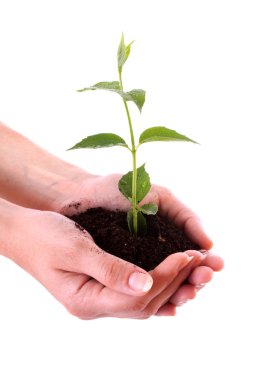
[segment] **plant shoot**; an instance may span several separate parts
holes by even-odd
[[[175,131],[162,126],[154,126],[147,129],[142,132],[137,143],[135,136],[132,122],[128,104],[130,102],[134,103],[141,112],[145,102],[145,91],[141,89],[135,89],[126,92],[124,89],[122,73],[125,64],[130,55],[132,42],[126,45],[124,39],[124,35],[122,34],[117,54],[118,80],[109,82],[99,82],[90,87],[86,87],[77,91],[81,92],[99,90],[105,90],[118,94],[122,99],[129,127],[130,142],[129,146],[122,137],[113,133],[99,133],[85,138],[69,149],[70,150],[84,148],[102,148],[115,146],[119,146],[129,150],[132,157],[132,170],[122,176],[118,184],[119,191],[130,201],[130,208],[127,214],[127,220],[129,229],[132,234],[145,234],[147,227],[146,220],[144,215],[155,215],[158,210],[157,205],[152,203],[140,204],[151,188],[150,178],[148,173],[146,172],[144,164],[137,168],[137,152],[140,146],[143,144],[155,141],[183,141],[197,143],[185,136]]]

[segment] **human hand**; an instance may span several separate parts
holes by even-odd
[[[3,252],[11,259],[28,272],[47,288],[52,295],[67,308],[70,313],[82,319],[91,319],[108,316],[113,317],[138,318],[146,318],[157,313],[160,308],[164,306],[175,291],[187,277],[192,268],[199,264],[203,259],[203,255],[195,251],[188,251],[184,253],[178,253],[167,258],[149,274],[140,268],[105,252],[97,247],[88,233],[79,229],[73,221],[55,212],[41,211],[18,207],[18,211],[11,211],[15,216],[14,231],[6,230],[10,235],[7,239],[9,243],[3,248]],[[170,306],[168,315],[173,315],[176,307]]]
[[[194,298],[198,290],[211,280],[214,272],[219,271],[223,268],[223,260],[209,251],[212,246],[212,242],[205,232],[198,217],[187,207],[174,196],[168,189],[154,185],[144,202],[154,202],[158,204],[160,212],[167,216],[179,227],[182,228],[192,241],[198,244],[202,250],[206,251],[205,258],[199,266],[195,267],[189,275],[186,283],[182,284],[175,292],[167,304],[158,313],[158,315],[170,315],[173,305],[180,306],[190,299]],[[68,188],[64,188],[60,191],[61,195],[52,206],[54,210],[62,213],[71,215],[82,211],[92,207],[103,207],[111,209],[119,209],[126,210],[129,208],[129,204],[119,191],[117,186],[120,176],[115,174],[102,177],[98,176],[93,176],[82,178],[82,171],[77,178],[76,185],[71,190],[71,194],[69,193]]]
[[[124,199],[118,190],[117,184],[120,176],[114,175],[103,177],[95,176],[52,155],[31,142],[23,136],[0,123],[1,135],[5,142],[1,148],[0,173],[0,196],[16,204],[29,208],[73,213],[77,206],[77,202],[81,200],[80,208],[86,209],[90,207],[102,206],[113,209],[118,208],[126,210],[129,206],[128,202]],[[180,225],[185,228],[186,233],[192,236],[192,240],[199,244],[204,249],[210,250],[212,243],[204,232],[196,216],[176,199],[168,190],[153,186],[148,197],[160,204],[160,210],[176,221]],[[172,305],[180,304],[188,299],[193,298],[196,292],[196,287],[202,286],[210,280],[214,271],[222,270],[223,262],[221,258],[207,253],[206,258],[200,266],[193,270],[188,279],[188,285],[182,285],[169,300],[167,311],[165,305],[160,312],[170,314]],[[10,149],[14,152],[10,157],[8,153]],[[8,225],[13,226],[13,218]]]

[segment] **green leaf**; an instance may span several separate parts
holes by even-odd
[[[162,126],[156,126],[158,127],[153,127],[145,130],[140,136],[139,140],[139,144],[141,144],[154,141],[185,141],[189,142],[198,143],[197,142],[175,131]]]
[[[76,91],[81,92],[99,90],[104,90],[116,93],[122,97],[125,101],[131,101],[135,103],[141,113],[141,111],[145,101],[145,91],[141,89],[134,89],[128,92],[124,92],[121,90],[120,83],[117,81],[113,81],[111,82],[99,82],[90,87],[86,87]]]
[[[122,69],[122,68],[125,63],[127,60],[129,56],[131,50],[131,46],[134,41],[127,45],[125,45],[124,39],[124,35],[122,32],[122,35],[121,40],[119,45],[117,54],[118,64],[118,68],[121,73]]]
[[[145,235],[147,232],[147,223],[145,218],[141,212],[139,211],[137,211],[137,234],[140,235]],[[127,214],[127,218],[128,226],[130,233],[134,234],[133,221],[133,214],[132,209],[130,209]]]
[[[143,165],[137,169],[137,192],[136,190],[137,203],[138,203],[146,196],[149,191],[151,187],[150,178],[148,174],[145,169],[145,164]],[[118,187],[121,193],[127,198],[132,198],[132,184],[133,172],[131,171],[124,175],[123,175],[118,184]]]
[[[125,100],[128,101],[132,101],[135,103],[141,113],[144,104],[145,102],[145,96],[146,92],[144,90],[140,89],[134,89],[130,91],[126,93],[125,92],[126,96]]]
[[[145,164],[142,165],[142,166],[137,169],[137,203],[139,203],[148,193],[151,187],[150,179],[149,175],[146,171],[145,168]]]
[[[147,224],[146,220],[144,216],[141,212],[138,212],[137,215],[137,225],[138,225],[137,229],[138,235],[145,235],[147,232]]]
[[[133,222],[133,212],[131,208],[127,213],[127,221],[129,230],[132,235],[134,233]]]
[[[158,206],[156,204],[150,203],[148,204],[143,205],[140,207],[140,211],[144,214],[149,215],[154,215],[156,214],[158,210]]]
[[[119,136],[115,134],[109,133],[102,133],[100,134],[92,135],[85,138],[72,147],[67,150],[70,150],[82,148],[94,148],[92,149],[110,147],[115,146],[119,146],[128,147],[124,139]]]
[[[132,172],[128,172],[128,173],[122,176],[118,183],[118,187],[121,193],[128,199],[132,199]]]
[[[112,91],[119,90],[120,92],[120,83],[117,81],[113,81],[109,82],[99,82],[95,84],[92,86],[84,88],[76,91],[81,92],[92,90],[99,90],[97,89],[104,90]]]

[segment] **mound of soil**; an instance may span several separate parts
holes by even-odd
[[[127,222],[126,213],[121,211],[112,211],[101,208],[93,208],[81,213],[68,217],[77,223],[83,229],[87,230],[92,236],[96,244],[104,250],[114,255],[139,266],[148,271],[153,269],[169,255],[178,252],[186,251],[190,249],[199,250],[199,246],[191,242],[184,232],[177,227],[168,219],[158,214],[154,216],[150,216],[146,217],[147,223],[147,234],[144,236],[135,236],[129,233]]]

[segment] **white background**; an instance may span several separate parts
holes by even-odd
[[[142,149],[139,160],[146,163],[153,181],[169,187],[184,201],[200,214],[215,244],[214,250],[224,257],[226,265],[224,271],[214,276],[214,280],[198,294],[197,299],[182,307],[175,318],[152,318],[146,321],[107,319],[85,322],[72,317],[32,278],[6,259],[0,257],[0,380],[29,379],[107,379],[113,380],[166,378],[176,380],[185,378],[199,380],[237,378],[248,380],[253,379],[252,360],[252,250],[252,146],[253,57],[252,53],[253,15],[252,1],[199,0],[155,1],[120,0],[94,1],[60,0],[24,1],[0,0],[0,119],[55,154],[90,171],[98,173],[123,172],[129,170],[129,158],[126,152],[117,148],[98,151],[66,152],[67,148],[89,134],[110,131],[128,137],[124,111],[120,101],[115,94],[97,93],[76,93],[75,89],[104,80],[118,80],[115,56],[121,33],[125,33],[126,43],[135,39],[130,59],[125,68],[125,88],[130,89],[134,87],[147,89],[147,97],[141,118],[131,106],[137,131],[156,125],[164,125],[201,142],[200,146],[188,144],[150,144]]]

